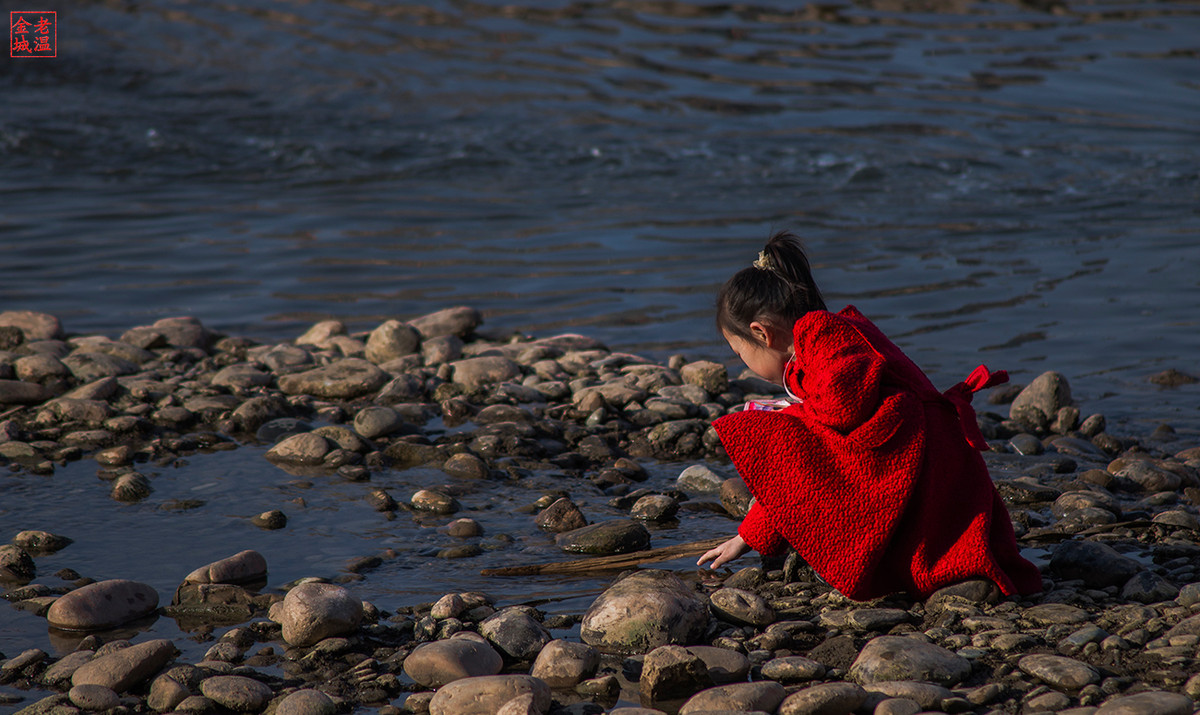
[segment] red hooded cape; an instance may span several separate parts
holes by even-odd
[[[804,401],[775,412],[745,411],[728,415],[713,422],[724,446],[756,501],[738,529],[743,539],[760,554],[777,555],[790,543],[821,577],[845,596],[862,601],[904,591],[923,599],[941,586],[972,578],[990,578],[1005,595],[1039,592],[1042,580],[1036,567],[1020,556],[1008,513],[991,480],[979,450],[987,448],[970,405],[973,391],[1008,381],[1006,372],[991,373],[982,365],[965,381],[940,394],[920,369],[852,305],[836,314],[813,310],[794,325],[795,357],[783,376],[790,391]]]

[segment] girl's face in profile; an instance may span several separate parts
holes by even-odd
[[[790,342],[778,335],[769,327],[756,322],[751,324],[751,330],[756,339],[752,341],[726,332],[722,333],[732,349],[746,365],[751,370],[761,377],[773,383],[782,385],[784,369],[792,354]]]

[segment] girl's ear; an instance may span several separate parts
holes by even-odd
[[[759,321],[754,321],[748,326],[757,343],[761,343],[761,347],[772,347],[773,335],[773,331],[770,326]]]
[[[749,326],[752,333],[758,342],[764,347],[774,350],[786,350],[791,347],[790,336],[782,331],[776,329],[769,324],[758,321],[754,321]]]

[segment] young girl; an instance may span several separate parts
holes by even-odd
[[[765,555],[778,555],[790,544],[822,578],[848,598],[866,600],[902,591],[923,598],[942,586],[973,578],[991,579],[1005,595],[1038,592],[1042,585],[1038,569],[1019,555],[1009,515],[990,478],[979,450],[987,449],[969,402],[974,391],[1007,381],[1007,374],[978,367],[967,380],[940,394],[921,370],[854,307],[828,313],[797,238],[783,232],[772,237],[754,265],[738,272],[723,287],[717,299],[717,323],[731,347],[754,373],[785,387],[794,403],[777,411],[748,410],[721,417],[713,423],[728,454],[755,499],[736,536],[700,557],[699,566],[710,560],[714,569],[754,549]]]

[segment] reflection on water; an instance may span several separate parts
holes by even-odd
[[[483,590],[503,604],[532,602],[549,613],[579,613],[613,576],[610,572],[563,582],[562,577],[480,578],[480,569],[563,560],[552,535],[536,528],[529,506],[545,493],[566,489],[592,521],[628,516],[595,489],[557,474],[534,474],[520,480],[457,482],[439,470],[424,468],[374,473],[368,482],[348,481],[330,473],[299,477],[264,460],[265,447],[250,445],[237,450],[198,454],[169,467],[140,466],[154,491],[135,505],[114,501],[91,460],[72,463],[49,476],[11,475],[0,481],[0,522],[10,531],[38,528],[69,536],[75,542],[58,552],[37,557],[38,582],[53,588],[68,585],[66,568],[92,579],[126,578],[151,585],[165,607],[184,577],[200,566],[251,548],[265,555],[269,569],[268,588],[277,590],[296,579],[313,576],[350,579],[355,593],[387,610],[433,601],[445,593]],[[44,618],[7,607],[1,610],[0,651],[12,655],[34,645],[63,653],[73,651],[85,634],[49,629]],[[448,483],[463,509],[451,517],[374,510],[368,494],[381,489],[403,503],[417,490]],[[101,634],[107,640],[146,633],[165,638],[194,637],[176,641],[186,657],[199,656],[211,645],[204,635],[211,629],[164,615]],[[719,536],[734,529],[733,522],[708,510],[685,511],[677,523],[651,527],[653,547]],[[484,526],[483,537],[463,539],[447,536],[443,525],[457,517],[472,517]],[[288,516],[287,528],[276,531],[258,529],[248,519],[269,509],[280,509]],[[650,465],[649,488],[666,489],[683,465]],[[445,548],[468,543],[480,545],[483,554],[474,558],[447,559],[437,556]],[[355,576],[350,565],[365,556],[383,556],[383,564]],[[665,562],[666,568],[687,569],[695,558]],[[191,502],[188,510],[175,508],[182,501]]]

